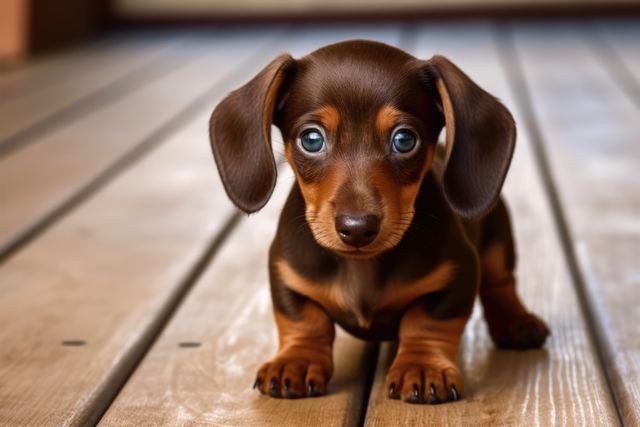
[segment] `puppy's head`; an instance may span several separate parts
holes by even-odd
[[[280,55],[248,83],[225,98],[213,112],[210,124],[211,143],[220,174],[229,197],[239,208],[248,213],[257,211],[268,201],[276,181],[276,166],[270,140],[270,124],[278,126],[284,138],[286,156],[294,171],[306,203],[306,218],[317,241],[325,247],[345,256],[369,257],[391,248],[399,242],[413,219],[415,201],[423,179],[431,166],[439,133],[445,125],[447,137],[443,183],[445,197],[455,213],[465,218],[476,218],[488,211],[496,201],[509,165],[515,142],[515,128],[510,114],[496,99],[480,88],[446,58],[437,55],[424,62],[388,45],[366,41],[350,41],[324,47],[296,61],[289,55]]]

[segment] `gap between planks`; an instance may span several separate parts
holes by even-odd
[[[0,248],[0,265],[7,261],[10,257],[52,225],[89,198],[121,173],[129,168],[162,143],[172,134],[185,124],[202,109],[208,106],[219,91],[227,87],[229,83],[235,80],[237,72],[248,67],[256,62],[264,59],[262,54],[251,55],[222,78],[218,80],[203,92],[145,138],[137,143],[106,168],[96,175],[69,197],[12,239],[6,246]],[[268,46],[277,45],[279,40],[285,36],[286,32],[267,45],[263,51],[268,51]]]
[[[518,50],[515,45],[512,24],[494,27],[494,35],[498,49],[499,57],[506,72],[507,80],[522,115],[523,121],[529,133],[534,160],[539,170],[542,183],[549,204],[560,243],[566,259],[573,287],[577,295],[582,316],[587,325],[587,332],[595,350],[599,365],[604,373],[609,394],[615,397],[615,392],[609,370],[606,367],[606,358],[603,352],[602,339],[603,332],[595,320],[595,305],[586,290],[585,281],[573,247],[574,239],[571,234],[549,163],[547,150],[542,135],[539,122],[534,111],[529,86],[523,72],[522,65]],[[618,420],[622,425],[622,416],[617,399],[612,399]]]
[[[7,136],[0,141],[0,159],[9,155],[33,143],[39,141],[38,137],[49,132],[52,132],[68,123],[78,119],[118,100],[132,91],[148,84],[186,65],[196,58],[191,58],[186,61],[178,61],[170,54],[186,42],[177,40],[177,46],[169,46],[168,52],[162,52],[114,80],[103,85],[65,106],[50,113]]]

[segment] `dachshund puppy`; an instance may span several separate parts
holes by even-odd
[[[249,214],[263,208],[274,189],[277,171],[269,132],[273,123],[281,130],[287,159],[297,178],[285,205],[269,255],[270,285],[279,339],[279,352],[259,369],[255,385],[265,395],[288,398],[324,395],[333,370],[332,351],[335,322],[357,337],[369,340],[398,340],[398,352],[385,380],[388,397],[414,403],[435,403],[457,400],[462,396],[462,378],[456,360],[459,343],[477,293],[480,297],[491,337],[500,349],[528,349],[542,346],[549,332],[544,323],[525,308],[516,293],[514,276],[515,254],[508,212],[499,195],[514,149],[516,134],[513,118],[505,107],[442,55],[421,61],[400,50],[381,43],[357,40],[326,46],[298,60],[283,53],[244,86],[228,95],[214,110],[209,124],[212,149],[227,195],[239,209]],[[444,126],[446,130],[445,150],[437,150],[437,139]]]

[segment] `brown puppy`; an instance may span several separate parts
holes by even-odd
[[[213,112],[210,124],[211,143],[218,169],[230,199],[243,211],[251,214],[266,205],[276,182],[276,166],[270,140],[270,125],[275,124],[283,134],[286,156],[297,178],[285,205],[269,255],[271,290],[279,336],[279,352],[259,369],[255,386],[273,397],[292,398],[324,394],[333,370],[334,321],[359,338],[375,340],[399,340],[398,352],[387,376],[388,396],[415,403],[434,403],[460,399],[463,383],[456,359],[460,338],[478,292],[493,341],[499,348],[524,349],[541,347],[549,332],[543,321],[527,311],[516,294],[514,275],[515,254],[507,210],[499,195],[512,156],[516,131],[510,112],[443,56],[421,61],[391,46],[369,41],[349,41],[324,47],[298,60],[282,54],[243,87],[231,93]],[[436,155],[437,137],[446,125],[446,149]]]

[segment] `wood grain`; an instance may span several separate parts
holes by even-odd
[[[604,43],[598,47],[596,54],[605,65],[614,80],[627,96],[632,97],[632,101],[640,108],[640,51],[637,47],[640,40],[640,22],[637,18],[618,22],[605,22],[599,23],[595,26],[604,39]]]
[[[186,128],[177,132],[136,166],[118,177],[92,199],[68,215],[24,251],[19,252],[0,268],[0,361],[0,425],[87,425],[97,421],[190,284],[189,279],[207,252],[211,250],[233,211],[214,169],[206,129],[211,107],[233,87],[248,79],[260,63],[279,51],[264,49],[250,68],[245,59],[262,45],[256,38],[241,37],[227,42],[218,41],[218,55],[224,54],[226,65],[218,65],[218,70],[234,70],[244,61],[246,67],[237,71],[218,88],[218,92]],[[201,84],[204,88],[221,75],[210,69],[221,56],[208,56],[190,73],[172,81],[172,90],[162,93],[170,98],[181,90],[195,92],[184,80],[191,78],[190,85]],[[136,119],[156,111],[142,108],[131,100],[134,105],[121,105],[121,114],[139,112]],[[111,142],[114,135],[102,128],[104,142]],[[251,46],[241,52],[232,52],[238,43]],[[197,42],[191,49],[202,51],[203,46]]]
[[[213,169],[203,127],[208,117],[201,115],[188,128],[179,132],[135,168],[121,176],[96,197],[70,215],[0,269],[0,322],[4,325],[0,332],[0,415],[1,425],[83,425],[95,421],[142,352],[159,319],[171,306],[189,273],[212,239],[224,226],[232,209]],[[85,346],[65,346],[61,343],[68,340],[86,342]]]
[[[519,293],[527,306],[548,322],[552,335],[543,350],[523,352],[495,350],[478,306],[466,329],[459,358],[466,384],[466,397],[460,402],[434,406],[417,406],[387,399],[384,378],[393,356],[393,349],[388,345],[383,348],[375,377],[365,424],[373,426],[396,425],[618,425],[618,419],[576,296],[566,262],[555,228],[554,221],[531,150],[527,132],[521,125],[514,159],[504,188],[504,192],[512,214],[519,256],[517,273]],[[523,123],[511,96],[491,32],[487,26],[436,29],[419,32],[417,54],[426,58],[437,52],[449,57],[483,87],[501,99],[513,113],[518,124]]]
[[[66,62],[67,68],[57,70],[58,78],[45,75],[41,79],[54,80],[52,84],[37,91],[26,90],[24,94],[18,93],[14,99],[0,103],[0,156],[8,144],[14,144],[17,139],[25,139],[32,128],[47,123],[50,129],[55,122],[60,121],[73,110],[76,116],[111,100],[116,96],[126,95],[125,89],[139,81],[138,85],[151,81],[154,76],[177,65],[171,58],[179,47],[177,41],[165,38],[161,40],[145,38],[137,39],[133,38],[130,42],[120,45],[116,44],[109,49],[100,49],[100,55],[94,56],[91,62],[78,64],[74,61]],[[30,85],[39,85],[39,81],[32,81]]]
[[[355,426],[359,423],[367,380],[367,372],[374,360],[372,347],[341,332],[337,336],[334,354],[336,370],[326,397],[290,401],[261,396],[251,388],[260,365],[275,353],[277,340],[267,277],[267,252],[274,234],[279,213],[293,181],[293,173],[289,169],[280,174],[276,191],[266,208],[245,220],[223,247],[198,282],[101,421],[100,425],[171,425],[296,426],[300,425]],[[341,28],[337,29],[300,33],[281,47],[296,57],[318,47],[341,39],[357,37],[378,38],[394,44],[400,42],[397,27]],[[200,346],[189,348],[179,347],[181,342],[198,342]]]
[[[606,62],[596,56],[599,51],[589,47],[595,38],[588,27],[554,27],[540,36],[523,27],[516,32],[517,49],[546,151],[548,163],[568,229],[582,279],[589,311],[592,317],[598,342],[623,421],[630,425],[640,424],[640,338],[637,331],[640,320],[640,292],[640,267],[637,260],[640,249],[640,183],[637,177],[640,161],[638,106],[632,96],[620,90],[621,86]],[[613,44],[622,48],[628,42],[612,38]]]
[[[166,124],[175,118],[203,93],[223,78],[234,77],[231,73],[239,73],[238,67],[275,39],[279,30],[196,38],[175,54],[175,61],[185,61],[189,63],[170,74],[132,91],[129,95],[46,136],[37,143],[28,146],[8,157],[0,159],[0,191],[3,207],[0,217],[0,255],[28,235],[58,209],[99,180],[114,163],[124,159],[142,143],[151,144],[158,139],[157,132],[164,133]]]
[[[4,65],[0,73],[0,104],[13,100],[21,96],[39,91],[63,81],[64,77],[70,66],[79,70],[93,67],[93,62],[101,60],[101,56],[106,52],[121,49],[126,42],[128,37],[110,36],[89,43],[76,46],[72,48],[53,53],[37,55],[27,61],[11,65]]]

